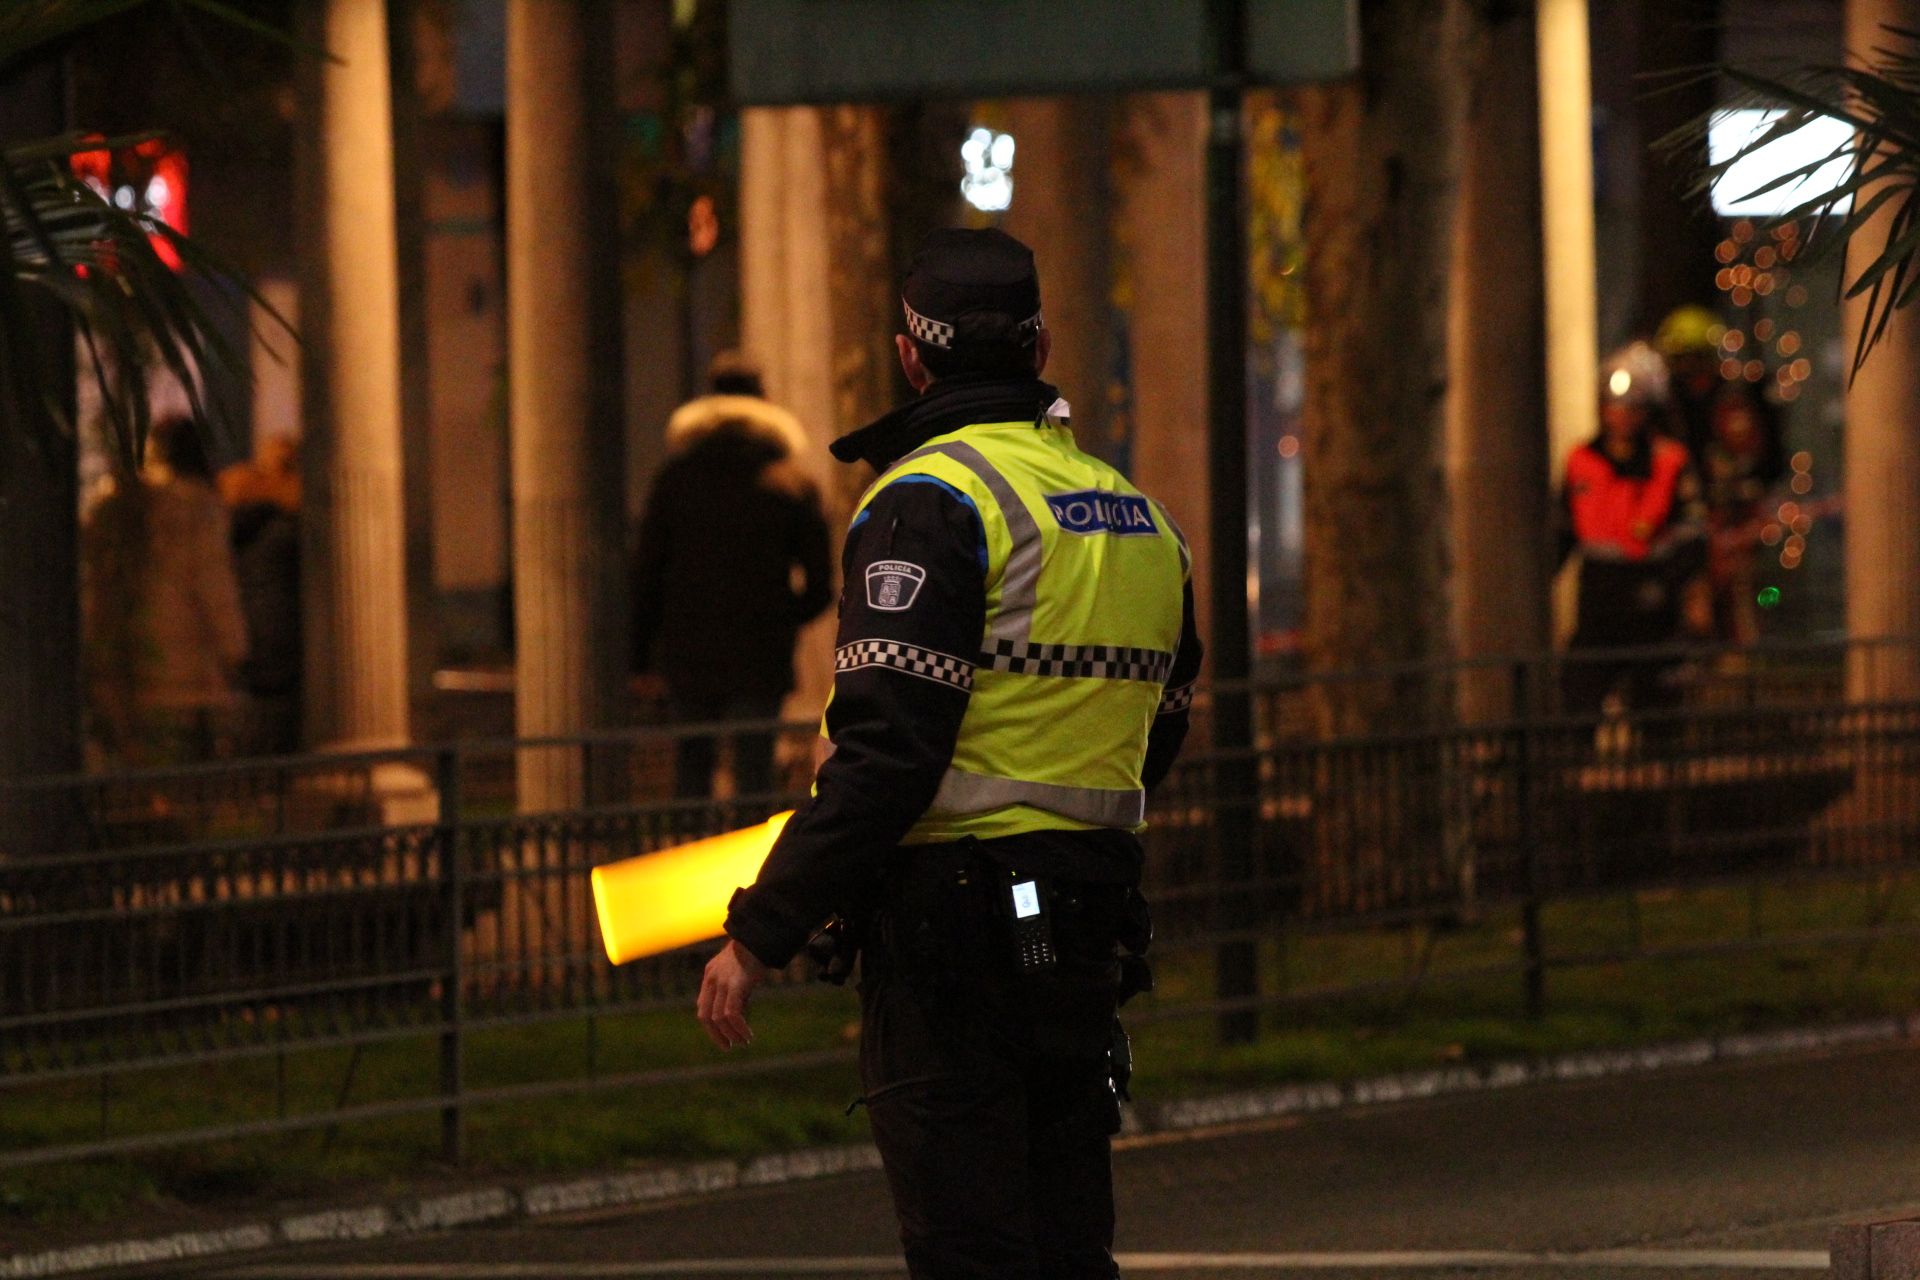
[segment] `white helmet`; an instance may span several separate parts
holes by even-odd
[[[1607,356],[1600,365],[1600,395],[1602,404],[1623,402],[1640,408],[1652,408],[1666,405],[1669,397],[1669,374],[1666,362],[1645,340],[1635,340]]]

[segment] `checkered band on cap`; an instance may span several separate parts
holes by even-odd
[[[951,349],[956,335],[956,326],[924,316],[903,300],[902,304],[909,331],[914,338],[926,344],[944,349]],[[1021,345],[1031,342],[1043,326],[1043,315],[1037,311],[1032,316],[1014,327],[1014,340]]]
[[[953,325],[923,316],[903,301],[903,306],[909,330],[914,338],[927,344],[945,349],[951,347],[955,332]]]

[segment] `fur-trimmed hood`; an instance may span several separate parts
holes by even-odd
[[[742,425],[756,439],[778,448],[784,457],[797,458],[807,453],[809,442],[806,431],[794,414],[763,398],[743,395],[708,395],[688,402],[674,412],[666,426],[666,441],[669,454],[680,454],[726,424]]]

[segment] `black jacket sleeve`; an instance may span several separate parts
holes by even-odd
[[[817,771],[814,797],[791,818],[753,885],[734,896],[726,931],[769,966],[784,966],[832,914],[858,914],[880,887],[888,855],[930,805],[950,761],[968,702],[985,623],[985,535],[973,506],[945,486],[908,477],[876,494],[849,532],[846,545],[833,692],[825,720],[832,752]]]
[[[1195,604],[1192,584],[1190,579],[1184,586],[1182,633],[1158,713],[1150,729],[1143,771],[1143,784],[1150,792],[1163,781],[1172,767],[1188,734],[1191,703],[1204,652],[1197,630]]]

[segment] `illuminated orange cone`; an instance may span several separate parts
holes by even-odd
[[[752,884],[791,812],[783,812],[758,825],[595,868],[590,876],[603,942],[611,963],[620,964],[722,935],[728,901],[736,888]]]

